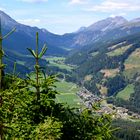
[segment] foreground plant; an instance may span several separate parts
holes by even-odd
[[[2,36],[2,28],[1,17],[0,19],[0,139],[3,140],[4,138],[4,131],[7,127],[8,128],[4,123],[3,118],[4,118],[3,113],[4,112],[3,109],[4,101],[3,92],[4,92],[3,90],[5,85],[3,84],[5,84],[4,81],[4,70],[5,64],[4,66],[3,61],[4,51],[2,45],[4,39],[5,39],[11,34],[15,31],[15,28],[10,31],[9,33],[4,36]]]
[[[57,92],[55,88],[55,76],[47,76],[42,70],[41,66],[39,65],[39,61],[43,56],[46,52],[47,48],[45,44],[40,53],[39,54],[39,50],[38,33],[36,33],[36,51],[28,49],[34,58],[35,60],[35,71],[28,75],[27,79],[22,79],[15,75],[14,74],[10,76],[12,81],[8,89],[3,90],[1,94],[3,98],[2,105],[0,109],[0,132],[1,140],[7,139],[34,140],[113,140],[111,125],[111,118],[107,115],[98,115],[93,109],[89,110],[89,109],[80,110],[80,111],[75,108],[71,109],[62,104],[56,102],[56,96]]]
[[[40,80],[39,82],[40,68],[39,61],[43,56],[46,52],[47,51],[47,47],[45,43],[40,53],[39,52],[39,42],[38,31],[36,34],[36,51],[32,50],[29,48],[28,49],[32,55],[35,59],[36,64],[35,65],[36,82],[36,86],[35,84],[36,91],[37,101],[41,100],[40,99]]]
[[[3,80],[4,72],[4,66],[6,65],[4,65],[2,60],[4,55],[4,51],[2,45],[3,40],[5,39],[10,35],[17,29],[15,28],[14,28],[8,33],[4,36],[2,36],[2,27],[1,23],[2,25],[1,21],[1,17],[0,20],[0,91],[1,91],[3,87],[2,88],[3,84]]]

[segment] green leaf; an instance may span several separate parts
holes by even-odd
[[[35,51],[29,48],[27,48],[32,55],[33,56],[36,58],[37,57]]]
[[[4,69],[6,65],[5,64],[1,64],[0,67],[0,69]]]
[[[4,55],[4,51],[2,50],[0,50],[0,57],[1,59]]]
[[[47,47],[45,43],[38,57],[40,58],[46,53],[47,49]]]
[[[38,65],[33,66],[36,68],[34,69],[39,69],[41,67]]]

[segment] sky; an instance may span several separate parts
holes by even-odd
[[[107,17],[122,16],[129,20],[140,17],[140,0],[0,0],[0,10],[4,11],[5,12],[17,21],[23,24],[32,26],[36,26],[40,28],[44,28],[51,32],[58,34],[62,34],[77,31],[80,27],[84,26],[88,26],[99,20],[101,20],[107,18]]]

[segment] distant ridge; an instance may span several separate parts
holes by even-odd
[[[2,11],[0,11],[0,15],[2,20],[3,28],[4,32],[6,32],[10,29],[14,27],[16,27],[16,31],[12,37],[6,41],[4,43],[5,46],[11,46],[10,48],[17,51],[21,53],[26,53],[26,48],[30,46],[33,47],[35,46],[35,33],[39,31],[40,37],[40,42],[42,43],[47,42],[48,46],[48,54],[51,55],[67,55],[68,51],[69,50],[73,49],[77,49],[89,45],[87,44],[91,44],[100,40],[103,41],[108,40],[111,38],[115,39],[123,37],[129,35],[137,33],[140,31],[140,22],[139,18],[129,21],[122,17],[121,16],[111,17],[101,20],[87,27],[82,27],[76,32],[71,33],[67,33],[63,35],[57,35],[48,31],[47,29],[41,29],[37,27],[32,27],[18,23],[8,15]]]

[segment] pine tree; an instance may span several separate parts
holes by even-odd
[[[40,88],[39,77],[40,67],[39,62],[39,58],[40,60],[45,53],[46,53],[47,49],[46,45],[45,43],[40,53],[39,52],[39,42],[38,31],[36,34],[36,51],[32,50],[29,48],[28,49],[32,55],[35,59],[36,64],[35,65],[36,79],[36,91],[37,101],[41,100],[40,99]]]
[[[2,36],[2,26],[1,17],[0,19],[0,92],[2,90],[3,86],[3,80],[4,76],[3,78],[4,74],[4,68],[5,64],[4,66],[3,61],[4,51],[2,45],[3,40],[5,39],[15,31],[17,29],[14,28],[8,33],[4,36]]]
[[[3,105],[3,96],[2,95],[3,91],[2,91],[4,87],[4,70],[5,64],[4,66],[3,61],[4,51],[2,45],[3,40],[5,39],[11,34],[15,31],[15,28],[10,31],[9,33],[4,36],[2,36],[2,28],[1,17],[0,19],[0,112],[1,112]],[[7,126],[4,126],[3,121],[4,120],[0,119],[0,139],[3,140],[4,138],[3,134],[4,128]]]

